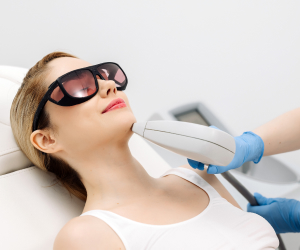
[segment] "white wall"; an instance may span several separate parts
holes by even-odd
[[[123,67],[129,77],[129,84],[126,91],[137,120],[144,120],[161,107],[172,107],[192,101],[201,101],[212,110],[231,131],[233,135],[238,135],[247,130],[253,129],[287,111],[300,106],[300,48],[299,17],[300,1],[149,1],[94,1],[60,0],[44,1],[33,0],[29,1],[11,1],[1,2],[0,15],[0,64],[30,67],[45,55],[55,50],[61,50],[72,53],[94,64],[106,61],[115,61]],[[292,152],[281,156],[300,165],[300,152]]]

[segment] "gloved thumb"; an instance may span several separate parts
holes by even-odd
[[[260,214],[261,208],[263,207],[257,206],[252,206],[249,202],[247,205],[247,212],[252,212],[253,213]]]
[[[208,174],[216,174],[221,173],[226,171],[227,170],[223,171],[221,169],[222,167],[214,165],[209,165],[207,171]]]
[[[267,198],[263,196],[259,193],[254,193],[254,196],[256,200],[259,205],[268,205],[268,198]]]
[[[188,158],[187,158],[189,165],[195,169],[204,170],[204,164],[200,162],[192,160]]]

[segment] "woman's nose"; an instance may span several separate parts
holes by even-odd
[[[117,93],[117,88],[115,82],[112,80],[106,80],[98,79],[99,91],[101,97],[103,98],[107,96],[112,93],[115,94]]]

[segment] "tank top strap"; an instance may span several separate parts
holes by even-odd
[[[123,243],[125,247],[126,250],[130,248],[125,236],[123,234],[122,229],[123,231],[126,227],[126,223],[124,224],[125,223],[122,224],[123,221],[118,218],[112,213],[108,211],[100,210],[91,210],[81,214],[80,216],[90,215],[98,218],[105,222],[106,224],[112,228],[119,237]]]
[[[192,170],[186,168],[180,167],[176,167],[178,168],[173,168],[168,170],[162,175],[159,177],[167,176],[165,175],[173,174],[178,176],[194,184],[204,190],[209,196],[211,200],[217,198],[222,198],[218,192],[207,182],[199,175],[195,172]]]

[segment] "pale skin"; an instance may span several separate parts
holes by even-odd
[[[154,178],[149,175],[142,166],[131,154],[128,142],[133,133],[131,128],[136,119],[132,111],[126,94],[122,91],[117,91],[114,81],[98,79],[99,91],[93,98],[81,104],[69,107],[59,106],[51,102],[47,102],[44,108],[49,112],[51,122],[58,126],[58,134],[54,135],[51,131],[43,130],[37,130],[32,133],[30,139],[33,145],[38,149],[46,153],[55,155],[64,158],[82,177],[82,181],[87,191],[87,199],[82,213],[97,209],[110,211],[135,221],[148,224],[159,225],[173,224],[193,218],[204,210],[209,203],[209,198],[205,191],[193,184],[175,175],[170,175],[160,178]],[[72,249],[77,250],[89,249],[106,250],[125,250],[124,245],[115,232],[104,221],[92,216],[82,216],[71,219],[60,231],[55,239],[54,250]],[[46,80],[48,86],[60,76],[70,71],[92,65],[86,61],[79,59],[65,57],[56,59],[49,63],[50,70]],[[202,177],[217,190],[222,197],[226,199],[234,206],[241,209],[237,203],[215,176],[207,174],[206,171],[195,170],[187,164],[181,167],[190,169]],[[122,98],[128,106],[101,114],[102,112],[111,101],[117,98]]]
[[[300,107],[290,111],[283,114],[263,125],[252,131],[261,137],[264,142],[264,152],[263,156],[267,156],[296,150],[300,149],[300,131],[299,127],[300,121]]]

